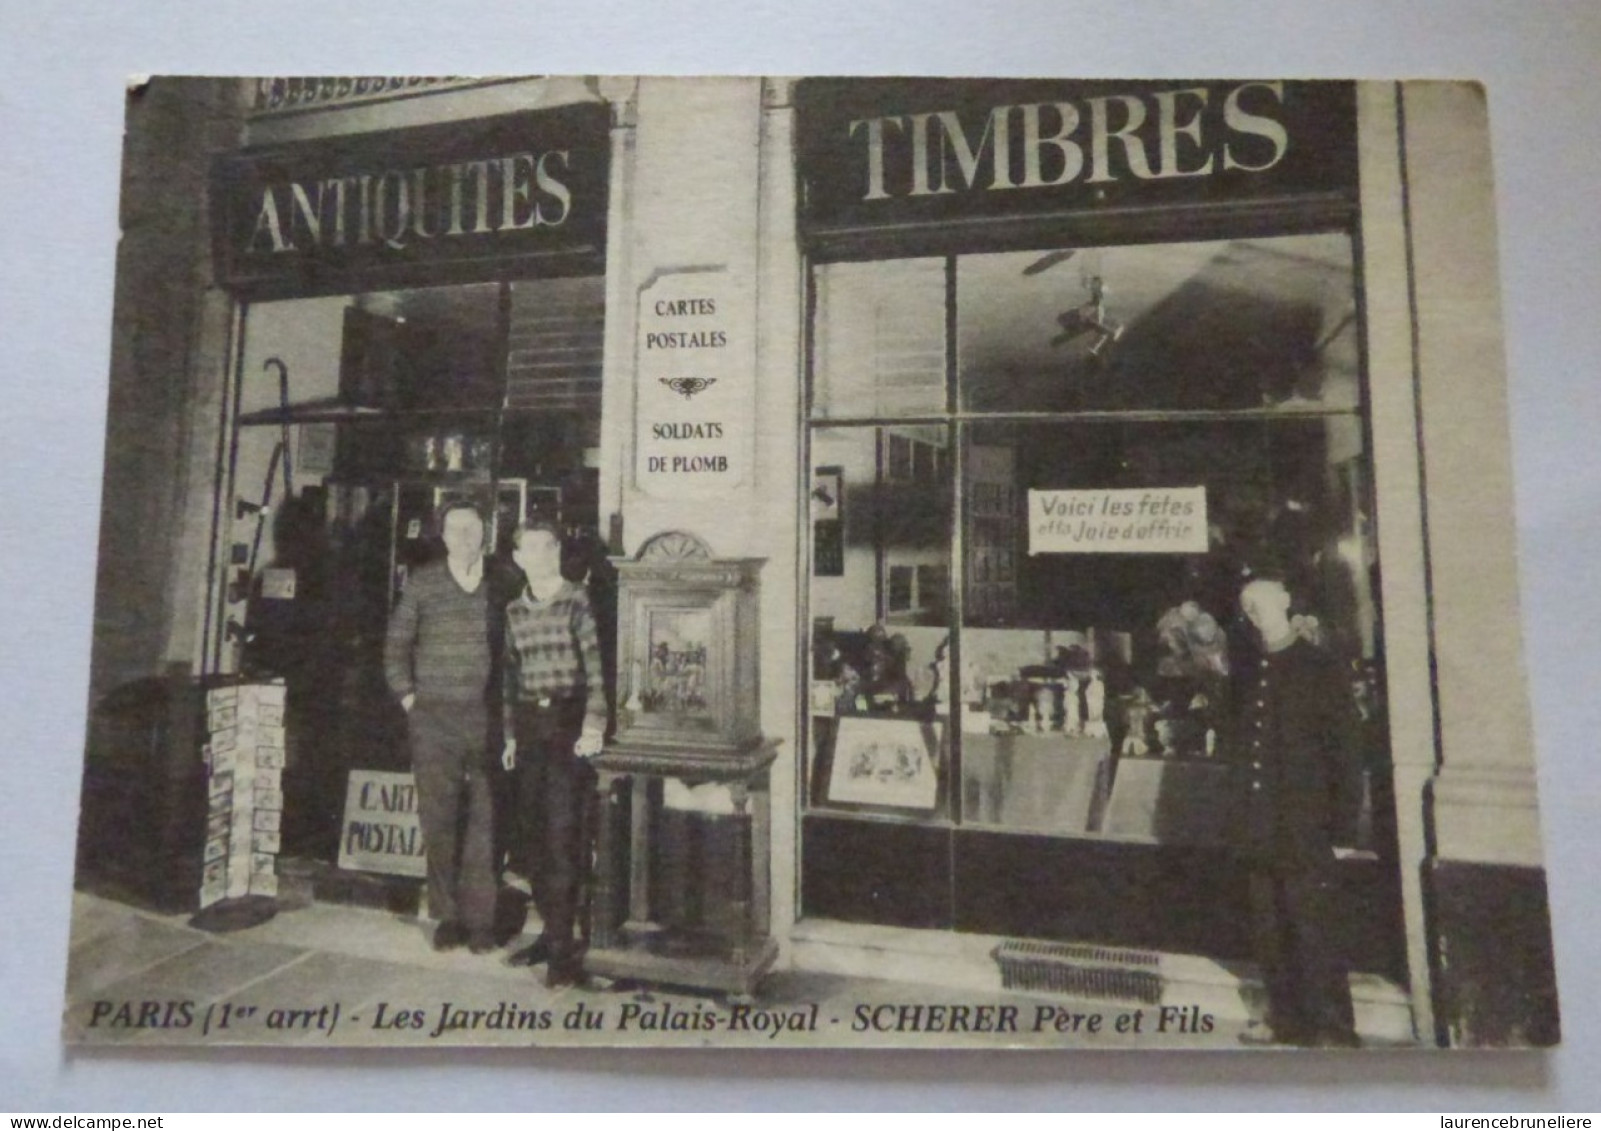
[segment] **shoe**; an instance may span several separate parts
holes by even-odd
[[[432,943],[434,951],[443,952],[462,947],[468,941],[466,933],[461,924],[453,920],[440,922],[434,932]]]
[[[544,963],[550,959],[552,950],[550,942],[543,936],[539,936],[532,944],[509,955],[505,961],[508,966],[517,967],[530,967]]]
[[[1242,1045],[1249,1047],[1272,1047],[1280,1044],[1271,1030],[1265,1026],[1249,1028],[1238,1034],[1238,1042]]]
[[[584,978],[582,962],[576,956],[567,958],[552,958],[547,969],[545,984],[547,989],[557,989],[580,984]]]
[[[467,938],[467,947],[470,953],[477,955],[486,954],[498,949],[493,933],[487,930],[471,931]]]

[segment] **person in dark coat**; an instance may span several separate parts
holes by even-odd
[[[1334,932],[1341,914],[1337,898],[1336,855],[1354,848],[1362,787],[1354,698],[1336,658],[1308,639],[1309,633],[1290,616],[1291,596],[1283,580],[1260,576],[1246,583],[1241,593],[1242,610],[1261,640],[1260,656],[1242,666],[1237,693],[1239,730],[1234,747],[1242,800],[1238,847],[1249,866],[1253,940],[1269,994],[1268,1023],[1277,1042],[1337,1047],[1357,1044],[1347,972]]]

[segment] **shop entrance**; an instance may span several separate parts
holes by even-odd
[[[1358,854],[1340,863],[1351,909],[1344,948],[1354,967],[1406,981],[1383,681],[1382,627],[1353,242],[1345,230],[1237,240],[1028,250],[815,265],[809,410],[811,687],[802,825],[803,916],[1188,952],[1227,961],[1250,957],[1248,880],[1229,843],[1243,713],[1241,678],[1260,654],[1238,599],[1245,578],[1272,574],[1294,593],[1297,629],[1337,659],[1348,685],[1364,782]]]
[[[408,771],[404,718],[384,683],[382,655],[386,622],[410,571],[444,555],[435,522],[441,505],[470,498],[486,517],[492,607],[501,608],[521,584],[508,550],[511,532],[522,520],[553,519],[566,533],[565,574],[590,584],[606,650],[611,647],[613,601],[598,515],[601,348],[604,319],[603,277],[581,276],[406,289],[256,303],[247,308],[239,375],[239,425],[234,450],[235,517],[224,618],[235,625],[218,647],[240,644],[240,667],[252,675],[282,676],[288,684],[283,852],[329,863],[337,858],[346,783],[351,769]]]

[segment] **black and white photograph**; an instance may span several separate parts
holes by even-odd
[[[62,1037],[71,1046],[488,1047],[1362,1050],[1538,1049],[1559,1044],[1561,1027],[1519,609],[1487,93],[1467,80],[527,76],[523,77],[148,77],[129,85],[92,644]]]

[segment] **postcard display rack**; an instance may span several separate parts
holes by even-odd
[[[275,912],[278,889],[277,863],[283,806],[282,777],[285,755],[285,684],[279,680],[210,688],[206,695],[207,731],[207,822],[197,926],[226,930],[261,921]]]
[[[618,725],[614,739],[596,759],[600,807],[591,942],[585,969],[609,977],[707,989],[750,998],[777,955],[769,933],[770,771],[778,745],[759,734],[758,610],[760,559],[713,559],[706,545],[692,535],[672,531],[650,539],[634,559],[618,563]],[[730,835],[717,841],[729,857],[717,871],[732,878],[721,913],[697,922],[672,921],[661,912],[675,903],[672,892],[653,892],[653,861],[658,857],[651,840],[665,826],[658,799],[668,791],[714,793]],[[632,778],[626,810],[618,784]],[[626,821],[626,862],[618,837]]]

